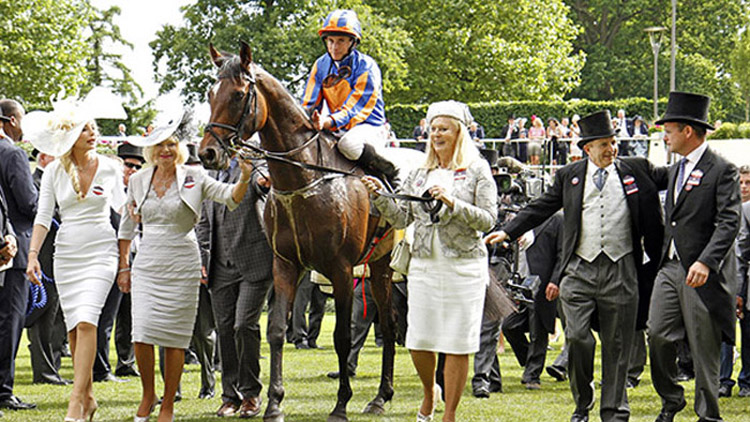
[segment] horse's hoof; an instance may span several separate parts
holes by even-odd
[[[366,405],[362,412],[363,413],[368,414],[381,415],[385,413],[384,403],[382,399],[378,399],[376,398]]]
[[[327,417],[327,422],[348,422],[348,419],[345,414],[336,414],[332,413]]]

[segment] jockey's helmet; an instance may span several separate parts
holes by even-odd
[[[319,36],[324,38],[330,35],[340,35],[353,37],[358,44],[361,40],[361,25],[356,13],[352,10],[345,10],[339,9],[329,13],[324,21],[323,26],[319,29],[318,34]]]

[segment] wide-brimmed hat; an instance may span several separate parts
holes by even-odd
[[[679,122],[693,124],[703,127],[710,130],[715,130],[714,126],[708,123],[708,111],[710,103],[710,98],[704,95],[685,92],[670,92],[669,98],[666,111],[662,118],[654,123],[661,125],[667,122]]]
[[[428,107],[427,116],[426,116],[428,123],[431,123],[434,118],[443,116],[444,117],[450,117],[459,121],[468,127],[474,119],[471,114],[469,108],[466,104],[452,100],[447,101],[442,101],[433,103]]]
[[[62,156],[71,149],[79,137],[86,124],[94,120],[88,112],[77,104],[73,98],[56,104],[54,110],[50,112],[38,111],[33,111],[24,116],[25,138],[40,152],[57,157]]]
[[[144,161],[143,148],[132,144],[127,142],[120,144],[117,148],[117,156],[124,159],[127,158],[131,158],[138,159],[142,162]]]
[[[182,121],[184,113],[184,109],[181,104],[173,104],[158,115],[155,121],[153,130],[149,135],[138,138],[130,138],[129,142],[134,145],[142,147],[146,147],[156,145],[173,135]]]
[[[612,124],[612,119],[609,110],[597,112],[581,118],[578,122],[581,138],[577,144],[582,150],[584,145],[597,139],[606,138],[614,136],[619,132],[619,129],[615,129]]]

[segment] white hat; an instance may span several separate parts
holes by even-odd
[[[136,146],[145,147],[156,145],[173,135],[182,121],[184,113],[184,109],[181,104],[175,103],[161,113],[157,118],[154,124],[154,129],[148,136],[142,137],[137,137],[129,138],[128,142]]]
[[[34,111],[27,114],[24,118],[25,137],[40,152],[57,157],[61,156],[70,150],[77,140],[86,124],[93,120],[90,114],[77,104],[74,99],[70,98],[54,104],[54,110],[50,112]]]
[[[473,120],[473,118],[467,105],[463,103],[451,100],[447,101],[444,101],[432,103],[428,108],[427,115],[427,120],[430,124],[434,118],[444,116],[453,118],[459,121],[468,127]]]

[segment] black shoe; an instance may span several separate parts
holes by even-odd
[[[687,403],[683,400],[680,405],[676,408],[672,410],[668,410],[663,407],[660,413],[656,418],[655,422],[673,422],[675,415],[683,409],[684,409]]]
[[[93,381],[96,382],[109,382],[122,383],[129,382],[129,380],[122,379],[117,377],[113,374],[111,372],[107,372],[104,376],[98,376],[94,377]]]
[[[738,394],[739,397],[750,397],[750,387],[741,387]]]
[[[178,391],[175,395],[174,402],[179,402],[182,400],[182,396],[181,392]],[[163,396],[159,398],[157,402],[157,405],[161,405],[163,401]]]
[[[395,192],[399,183],[398,175],[399,171],[390,161],[378,154],[372,145],[365,143],[364,148],[360,157],[357,161],[357,163],[366,173],[387,181]]]
[[[588,412],[586,411],[583,412],[577,411],[573,413],[571,417],[570,422],[588,422],[589,420]]]
[[[640,379],[636,379],[638,378],[634,379],[628,379],[626,384],[626,388],[629,389],[630,389],[634,388],[638,386],[640,382]]]
[[[4,399],[0,401],[0,408],[4,409],[15,410],[13,411],[20,410],[27,410],[36,408],[36,404],[30,403],[26,403],[16,396],[13,395]]]
[[[322,350],[324,348],[320,346],[319,346],[316,341],[312,340],[308,340],[308,343],[307,343],[310,349],[318,349]]]
[[[45,384],[63,386],[72,384],[72,382],[73,381],[57,377],[59,378],[45,379],[39,381],[35,381],[32,383],[37,384]]]
[[[565,381],[567,378],[567,373],[565,369],[561,367],[553,365],[551,365],[546,367],[546,369],[547,373],[557,381]]]
[[[214,388],[211,388],[207,389],[201,388],[198,398],[201,399],[209,399],[214,397],[215,396],[215,392]]]
[[[490,392],[488,388],[484,386],[480,386],[473,388],[472,393],[474,397],[479,398],[489,398],[490,396]]]
[[[340,372],[338,371],[327,372],[327,377],[333,379],[338,379],[340,376]],[[350,371],[349,372],[349,377],[352,378],[356,376],[356,372]]]
[[[139,377],[140,375],[139,373],[134,367],[130,366],[126,366],[120,368],[115,371],[115,376],[120,377]]]
[[[720,384],[718,391],[718,396],[721,397],[731,397],[732,393],[732,386],[724,384]]]
[[[489,388],[490,393],[501,393],[503,392],[502,385],[501,383],[493,382],[491,380]]]

